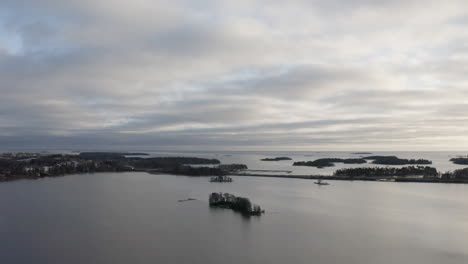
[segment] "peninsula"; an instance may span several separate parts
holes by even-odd
[[[236,172],[239,170],[247,167],[241,164],[226,164],[220,165],[220,161],[216,159],[210,159],[191,157],[151,157],[147,158],[135,157],[126,157],[127,153],[103,152],[88,152],[77,154],[20,153],[6,153],[0,154],[0,181],[7,181],[19,179],[34,179],[46,177],[53,177],[71,174],[102,172],[112,172],[143,171],[151,173],[164,173],[185,175],[192,176],[220,176]]]

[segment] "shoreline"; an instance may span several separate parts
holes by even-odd
[[[468,184],[468,180],[449,180],[437,178],[432,179],[430,178],[415,178],[393,177],[355,177],[345,176],[323,175],[286,175],[264,174],[246,174],[238,173],[236,174],[229,174],[229,176],[250,177],[280,178],[302,179],[309,180],[316,180],[320,179],[324,180],[341,181],[365,181],[388,182],[403,182],[426,183],[441,183],[464,184]]]
[[[296,175],[274,174],[237,173],[228,173],[227,176],[248,177],[275,178],[304,179],[302,180],[319,180],[317,179],[335,181],[363,181],[386,182],[399,182],[422,183],[433,183],[456,184],[468,184],[468,180],[464,180],[460,179],[456,180],[452,179],[430,178],[416,178],[394,177],[357,177],[345,176],[323,175]],[[74,173],[58,175],[37,176],[21,175],[15,175],[15,176],[6,178],[0,177],[0,183],[7,182],[11,182],[19,180],[35,180],[39,179],[61,177],[73,175],[103,173],[107,173],[144,172],[151,174],[163,174],[176,176],[195,177],[210,177],[213,175],[202,175],[198,176],[178,174],[152,169],[136,169],[129,171],[103,171],[87,173],[86,172],[80,173]]]

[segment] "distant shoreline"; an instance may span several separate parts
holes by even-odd
[[[394,177],[353,177],[345,176],[323,175],[283,175],[271,174],[231,173],[227,176],[248,177],[273,178],[279,178],[311,180],[316,180],[318,179],[334,181],[361,181],[384,182],[397,182],[420,183],[433,183],[456,184],[468,184],[468,180],[464,180],[458,179],[459,180],[449,179],[451,180],[437,178],[433,179]],[[130,171],[109,171],[93,172],[87,173],[85,172],[60,175],[36,177],[22,175],[18,175],[8,178],[8,179],[0,177],[0,183],[5,182],[9,182],[21,180],[34,180],[48,178],[64,177],[67,176],[88,174],[111,173],[145,172],[146,173],[156,175],[166,175],[192,177],[202,177],[207,178],[211,176],[195,176],[172,173],[150,169],[147,170],[143,169],[137,169]]]
[[[33,179],[85,173],[108,172],[129,172],[136,171],[154,174],[163,174],[193,176],[201,177],[208,176],[222,176],[226,175],[258,177],[337,180],[350,181],[381,181],[404,182],[445,183],[468,183],[468,168],[456,170],[452,172],[440,173],[435,168],[427,166],[411,166],[399,168],[384,167],[380,168],[357,168],[339,169],[332,175],[295,175],[290,173],[293,171],[277,170],[249,170],[245,164],[221,164],[220,160],[194,157],[151,157],[147,158],[135,157],[126,157],[120,152],[84,152],[77,155],[61,154],[19,153],[4,153],[0,158],[0,181],[9,181],[23,179]],[[387,163],[395,161],[413,164],[423,160],[412,160],[400,159],[394,156],[372,156],[368,159],[381,159]],[[350,160],[333,158],[322,159],[313,162],[323,161],[326,163],[347,162]],[[144,154],[139,152],[127,152],[124,154]],[[460,162],[465,162],[465,158],[461,158]],[[274,159],[283,159],[287,157],[280,157]]]
[[[323,175],[287,175],[265,174],[256,174],[239,173],[235,174],[229,174],[229,176],[250,177],[282,178],[301,179],[311,180],[320,179],[324,180],[341,181],[364,181],[387,182],[403,182],[426,183],[447,183],[464,184],[468,184],[468,180],[464,180],[460,179],[457,180],[453,179],[444,179],[436,178],[432,179],[424,178],[415,178],[393,177],[355,177],[345,176]]]

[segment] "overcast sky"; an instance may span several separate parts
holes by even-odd
[[[212,0],[136,0],[128,1],[106,0],[0,0],[0,149],[25,148],[130,149],[230,150],[468,150],[468,0],[287,0],[238,0],[234,1]]]

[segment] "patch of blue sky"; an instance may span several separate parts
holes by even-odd
[[[17,55],[21,54],[23,50],[23,45],[22,40],[20,35],[7,29],[1,24],[0,25],[0,48],[7,52],[8,54]]]

